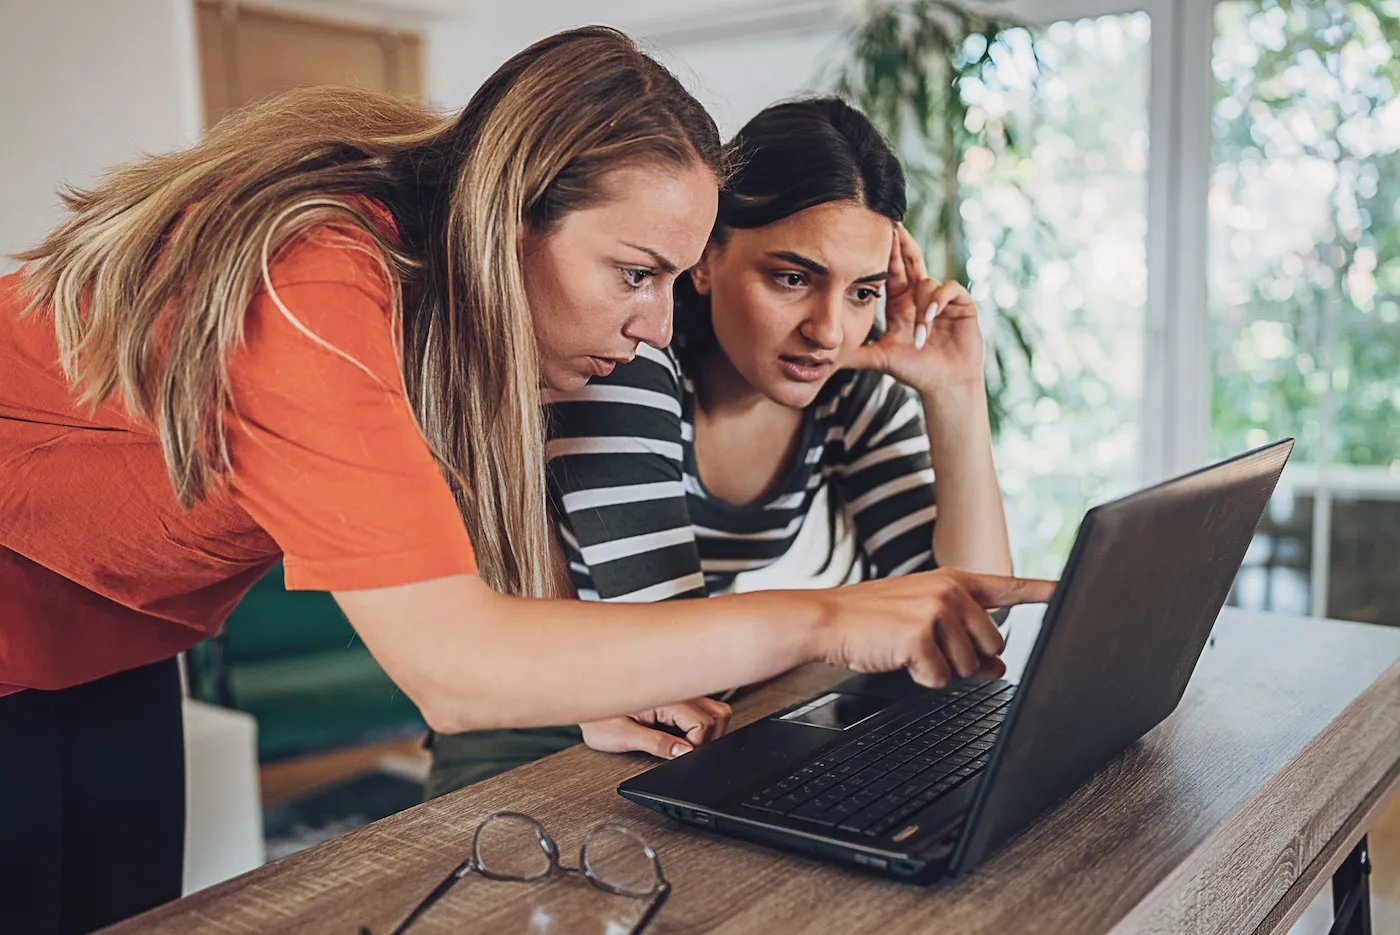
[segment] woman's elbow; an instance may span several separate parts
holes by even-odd
[[[436,695],[430,698],[414,699],[425,722],[432,731],[441,734],[453,734],[504,727],[500,719],[489,716],[489,706],[480,700],[457,695],[450,697]]]
[[[429,729],[438,734],[455,734],[478,730],[486,729],[483,725],[476,723],[461,706],[448,706],[419,704],[419,710]]]
[[[437,685],[426,687],[420,684],[416,693],[405,687],[405,691],[418,707],[423,719],[434,732],[446,734],[534,726],[528,714],[521,710],[519,695],[514,692],[505,692],[484,686],[485,678],[465,675],[450,686]]]

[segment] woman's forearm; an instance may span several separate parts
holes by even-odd
[[[906,669],[918,684],[938,688],[952,678],[1000,674],[1003,639],[982,609],[1049,600],[1055,583],[942,569],[826,590],[777,591],[645,605],[517,598],[498,595],[474,575],[461,575],[373,590],[336,592],[337,599],[365,643],[389,675],[419,707],[431,727],[442,732],[578,723],[645,710],[772,677],[803,663],[821,660],[865,673]]]
[[[814,592],[785,592],[641,605],[510,598],[495,594],[475,576],[454,576],[392,588],[338,593],[336,597],[384,669],[417,703],[431,726],[442,732],[549,725],[587,721],[692,698],[767,678],[819,657],[822,603]]]
[[[990,426],[985,389],[981,384],[969,384],[926,393],[922,397],[937,495],[938,512],[933,535],[933,555],[940,566],[1009,575],[1012,565],[1003,501],[992,456]]]

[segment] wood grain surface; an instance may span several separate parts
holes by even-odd
[[[645,757],[604,755],[579,747],[389,818],[109,929],[108,933],[354,933],[361,924],[382,935],[466,853],[475,824],[495,810],[525,811],[543,822],[572,863],[583,832],[600,821],[624,822],[656,847],[675,891],[649,933],[1065,933],[1144,932],[1239,933],[1276,931],[1296,903],[1321,887],[1335,851],[1357,835],[1400,776],[1400,629],[1226,610],[1178,711],[974,873],[956,882],[926,889],[902,885],[689,829],[625,801],[614,793],[617,783],[650,765]],[[571,880],[518,884],[467,878],[415,926],[413,932],[616,933],[634,917],[640,905]],[[736,705],[737,722],[744,723],[830,685],[845,673],[812,665],[758,688]]]

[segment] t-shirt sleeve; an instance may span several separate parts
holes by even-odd
[[[863,371],[844,408],[844,456],[835,476],[855,528],[857,542],[871,565],[872,578],[894,577],[937,567],[932,550],[932,534],[937,512],[934,481],[928,442],[918,398],[912,391],[885,375]]]
[[[476,571],[472,548],[452,494],[414,420],[403,389],[391,321],[388,287],[374,260],[355,246],[325,246],[312,243],[296,247],[272,268],[273,295],[261,291],[251,304],[245,323],[245,343],[230,359],[231,406],[225,425],[233,468],[231,492],[237,503],[277,542],[284,554],[287,587],[296,589],[348,590],[381,587]]]
[[[548,470],[551,497],[559,517],[559,530],[576,590],[582,599],[627,602],[645,602],[705,596],[705,582],[695,534],[688,515],[682,469],[682,415],[678,368],[669,354],[642,345],[636,359],[575,392],[550,394],[553,405]]]

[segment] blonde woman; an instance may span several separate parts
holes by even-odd
[[[456,117],[443,121],[399,100],[322,90],[280,99],[220,124],[199,147],[120,168],[94,191],[69,195],[70,218],[0,283],[0,761],[0,931],[85,932],[179,895],[183,808],[179,694],[172,657],[210,634],[258,576],[284,557],[288,587],[330,590],[379,662],[439,731],[578,723],[666,706],[819,659],[865,671],[907,668],[924,684],[995,666],[1001,641],[982,607],[1047,597],[1050,584],[943,572],[819,593],[773,593],[653,607],[616,607],[543,599],[555,591],[543,474],[542,387],[571,390],[670,337],[671,286],[700,256],[715,217],[723,159],[713,123],[675,79],[616,31],[594,28],[556,35],[511,58]]]

